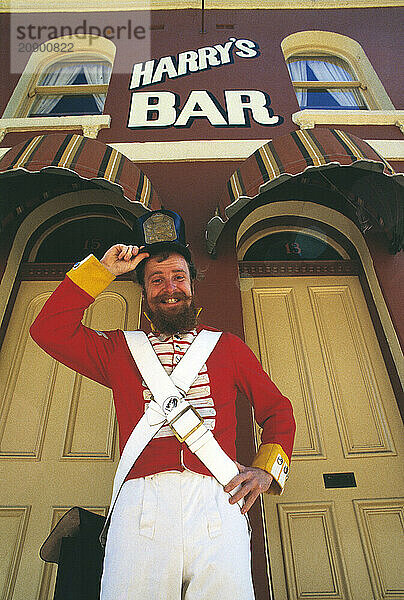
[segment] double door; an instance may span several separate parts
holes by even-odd
[[[404,440],[402,423],[390,382],[358,278],[353,276],[341,277],[267,277],[244,280],[242,295],[246,340],[281,391],[291,399],[297,423],[297,433],[289,480],[282,497],[264,496],[263,508],[268,546],[268,566],[271,574],[275,600],[398,600],[404,598]]]
[[[57,362],[40,349],[29,336],[29,326],[58,283],[23,281],[19,290],[0,355],[0,599],[5,600],[49,600],[53,597],[56,569],[53,565],[43,563],[39,557],[39,548],[54,525],[69,508],[77,505],[106,515],[111,492],[114,473],[119,457],[116,423],[111,391],[104,387],[83,377]],[[140,289],[133,282],[114,282],[87,310],[84,320],[86,325],[95,329],[136,329],[139,323],[140,303]]]

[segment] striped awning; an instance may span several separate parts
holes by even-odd
[[[3,189],[19,188],[15,185],[18,179],[24,178],[25,188],[27,184],[27,177],[40,173],[42,178],[41,191],[46,190],[46,179],[55,182],[55,176],[59,177],[61,194],[66,190],[62,182],[70,181],[72,177],[93,188],[107,189],[119,194],[131,202],[138,203],[143,210],[152,210],[160,207],[160,200],[150,181],[140,169],[121,153],[101,142],[76,134],[66,135],[62,133],[35,136],[11,148],[0,160],[0,185],[3,184]],[[24,212],[24,197],[17,200],[18,208],[9,196],[6,201],[0,201],[0,226],[10,222],[17,209]],[[32,197],[28,207],[33,208]],[[29,185],[35,188],[34,180]]]
[[[390,241],[396,246],[402,244],[403,212],[403,174],[396,175],[390,165],[365,142],[356,136],[340,130],[315,128],[310,130],[298,130],[267,143],[254,152],[233,174],[211,220],[208,222],[206,234],[209,253],[214,253],[218,239],[226,223],[243,208],[250,205],[252,211],[255,206],[253,200],[279,185],[294,178],[300,177],[302,185],[310,181],[310,174],[322,172],[325,181],[347,199],[363,205],[379,224],[383,222],[385,230],[390,228]],[[359,178],[365,183],[363,176],[369,174],[377,174],[390,182],[394,180],[397,186],[391,199],[392,206],[388,206],[388,218],[384,220],[383,209],[381,205],[379,179],[377,193],[368,187],[373,185],[372,179],[367,180],[367,194],[358,183]],[[350,177],[341,177],[341,168],[349,167]],[[267,202],[272,202],[271,195],[266,194]],[[358,173],[358,178],[352,177],[352,173]],[[388,204],[389,198],[384,199]],[[334,175],[339,170],[338,176]]]

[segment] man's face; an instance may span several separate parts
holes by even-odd
[[[145,299],[145,308],[154,325],[160,332],[170,334],[191,329],[195,326],[196,321],[192,287],[188,266],[184,256],[173,252],[164,260],[158,256],[148,259],[145,266],[144,275]]]

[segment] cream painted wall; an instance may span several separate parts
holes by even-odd
[[[300,8],[309,9],[355,8],[404,6],[401,0],[260,0],[245,0],[241,1],[233,0],[210,0],[206,4],[206,9],[296,9]],[[53,11],[58,12],[72,11],[83,12],[96,11],[147,10],[159,10],[194,9],[201,8],[201,0],[116,0],[113,4],[108,0],[88,0],[84,3],[79,0],[64,0],[63,2],[59,1],[56,6],[52,7]],[[49,3],[45,0],[0,0],[0,12],[14,13],[23,12],[49,12]]]

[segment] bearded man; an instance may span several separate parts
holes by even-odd
[[[31,334],[40,346],[62,363],[112,389],[118,419],[122,459],[133,438],[138,442],[143,423],[153,429],[152,437],[122,476],[123,484],[115,485],[105,553],[100,600],[235,600],[252,600],[254,596],[250,564],[250,546],[247,513],[261,492],[280,493],[287,478],[295,428],[290,402],[277,389],[253,354],[241,340],[232,334],[216,332],[214,345],[192,376],[187,391],[158,404],[159,382],[164,386],[166,373],[172,377],[184,358],[191,355],[200,334],[216,330],[198,325],[194,297],[196,271],[186,244],[183,220],[173,212],[161,209],[138,219],[135,234],[136,245],[115,244],[99,262],[92,254],[72,269],[45,305],[31,329]],[[149,373],[142,363],[146,349],[137,332],[107,331],[96,332],[81,325],[83,312],[115,277],[134,270],[142,287],[144,308],[152,326],[146,342],[153,350],[150,365],[156,356],[166,372],[162,375],[158,369]],[[235,462],[236,415],[235,401],[238,390],[243,392],[254,408],[256,420],[263,429],[262,443],[251,467]],[[182,420],[189,421],[185,435],[179,433]],[[173,406],[176,417],[169,416]]]

